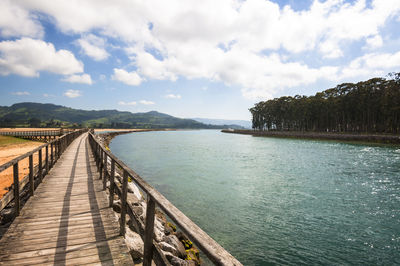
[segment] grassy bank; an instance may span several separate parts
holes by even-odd
[[[345,141],[356,142],[373,143],[388,144],[395,144],[400,145],[400,135],[373,134],[340,133],[322,132],[306,132],[284,131],[266,131],[244,130],[222,130],[222,132],[226,133],[243,134],[255,136],[268,137],[294,138],[305,139],[331,140]]]
[[[0,135],[0,148],[4,148],[5,146],[17,144],[21,144],[29,142],[29,140],[27,140],[10,136],[4,136]]]

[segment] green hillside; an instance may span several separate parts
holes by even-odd
[[[191,119],[184,119],[178,118],[165,114],[154,111],[143,113],[122,112],[115,110],[83,110],[70,108],[63,106],[51,104],[46,104],[26,102],[15,104],[9,107],[5,106],[0,106],[0,127],[83,127],[106,128],[223,128],[227,126],[214,126],[201,123]]]

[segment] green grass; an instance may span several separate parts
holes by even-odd
[[[29,140],[22,139],[14,137],[8,136],[1,136],[0,134],[0,147],[1,147],[13,144],[19,144],[28,142]]]

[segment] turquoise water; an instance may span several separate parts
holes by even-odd
[[[312,264],[355,264],[362,265],[369,264],[400,265],[400,147],[354,145],[335,142],[252,137],[245,135],[226,134],[215,131],[198,131],[154,132],[134,133],[115,137],[110,146],[112,152],[125,162],[245,265],[258,265],[281,264],[287,265]]]

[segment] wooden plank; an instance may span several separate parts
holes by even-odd
[[[116,244],[106,246],[108,245],[102,244],[104,245],[96,245],[96,247],[92,247],[87,249],[79,249],[68,252],[65,257],[65,265],[69,265],[73,262],[70,260],[77,258],[83,258],[95,255],[100,256],[109,252],[109,248],[113,250],[111,254],[114,259],[117,258],[120,253],[120,249],[124,246]],[[5,262],[0,262],[0,265],[30,265],[35,264],[46,265],[48,262],[51,266],[55,262],[60,262],[60,260],[55,260],[55,255],[47,255],[43,256],[38,256],[32,257],[13,260],[3,261]],[[86,259],[85,264],[89,261]]]
[[[108,241],[101,241],[81,244],[69,245],[65,248],[66,247],[62,247],[39,249],[31,251],[21,252],[11,252],[7,254],[1,255],[0,256],[0,261],[12,260],[30,258],[28,257],[33,257],[49,255],[54,255],[58,251],[63,251],[66,253],[72,252],[72,251],[80,249],[86,249],[95,247],[99,245],[109,245],[109,243],[118,244],[125,244],[124,240],[122,238],[119,238]]]

